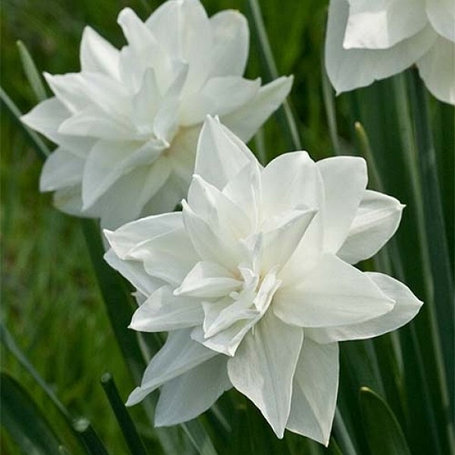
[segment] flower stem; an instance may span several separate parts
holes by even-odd
[[[432,323],[435,331],[440,334],[443,358],[447,380],[445,391],[450,390],[452,394],[452,403],[454,404],[455,347],[453,342],[454,336],[454,327],[453,282],[448,249],[439,185],[436,157],[428,114],[428,103],[425,88],[416,70],[413,70],[409,75],[409,91],[414,124],[414,128],[423,201],[423,210],[428,249],[433,285],[434,310],[431,315]],[[437,361],[442,364],[441,353],[437,352]]]
[[[110,373],[105,373],[101,379],[101,384],[105,392],[123,435],[129,449],[132,455],[146,455],[147,452],[132,420],[124,405],[112,376]]]
[[[266,75],[266,80],[270,81],[279,77],[278,72],[266,31],[260,7],[258,0],[248,0],[248,5],[253,29],[255,33],[259,46],[264,71]],[[301,141],[298,130],[297,123],[294,117],[291,106],[289,101],[284,101],[283,105],[277,112],[278,117],[284,128],[286,133],[286,138],[290,146],[295,150],[302,150]]]

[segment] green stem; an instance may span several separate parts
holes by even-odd
[[[84,418],[80,418],[73,421],[73,426],[72,426],[75,433],[79,435],[79,437],[83,444],[88,454],[93,455],[109,455],[106,449],[98,437],[95,431],[88,420]]]
[[[105,373],[101,379],[101,384],[105,392],[123,435],[129,449],[132,455],[146,455],[147,452],[132,420],[124,405],[112,376],[110,373]]]
[[[436,318],[432,317],[435,330],[439,327],[439,332],[442,346],[443,360],[447,377],[447,388],[452,392],[452,403],[454,403],[455,371],[454,358],[455,360],[454,327],[453,282],[440,194],[436,157],[428,114],[428,106],[426,90],[417,72],[413,71],[409,76],[410,97],[414,123],[414,130],[416,141],[423,200],[423,211],[427,238],[431,239],[428,243],[428,250],[433,281],[434,307]]]
[[[348,455],[357,455],[357,452],[345,425],[342,416],[337,406],[334,419],[333,430],[336,440],[341,449],[343,454]]]
[[[48,148],[38,135],[24,124],[20,119],[22,114],[18,108],[15,104],[2,88],[0,86],[0,99],[7,109],[7,110],[14,120],[24,132],[27,138],[34,147],[40,159],[45,160],[50,153]]]
[[[252,24],[252,28],[255,33],[259,48],[263,65],[263,69],[266,75],[266,80],[270,81],[276,79],[279,75],[268,38],[263,19],[260,6],[258,0],[248,0],[248,6]],[[301,142],[296,121],[293,114],[292,108],[289,101],[285,101],[282,106],[277,112],[278,117],[284,128],[289,146],[296,150],[302,150]]]

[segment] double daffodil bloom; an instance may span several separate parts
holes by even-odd
[[[330,4],[325,49],[325,64],[329,78],[338,93],[369,85],[376,80],[385,78],[399,73],[415,63],[428,89],[437,99],[455,105],[455,2],[451,0],[379,0],[375,1],[357,0],[331,0]]]
[[[169,331],[167,341],[145,370],[141,385],[132,392],[126,404],[133,405],[161,386],[155,421],[157,426],[173,425],[193,418],[208,409],[223,392],[233,387],[250,399],[259,408],[280,439],[286,429],[328,444],[336,403],[339,371],[338,341],[371,338],[400,327],[416,315],[422,304],[404,284],[384,274],[362,272],[352,265],[372,256],[386,243],[398,227],[403,207],[396,199],[367,189],[367,171],[364,159],[352,157],[336,157],[314,162],[306,152],[285,153],[263,168],[242,141],[215,119],[209,117],[203,127],[199,141],[194,175],[182,211],[152,216],[129,223],[114,231],[104,231],[111,246],[105,259],[137,288],[139,306],[132,319],[131,328],[144,332]]]
[[[102,226],[113,228],[142,216],[170,211],[186,195],[193,171],[197,140],[202,124],[207,114],[218,115],[243,141],[248,141],[289,93],[293,78],[283,77],[261,87],[261,79],[249,80],[242,77],[248,56],[249,40],[248,23],[238,11],[225,10],[209,18],[199,0],[172,0],[163,4],[143,23],[129,7],[120,12],[118,20],[128,43],[119,51],[88,26],[84,31],[80,50],[81,72],[55,76],[44,74],[55,96],[43,102],[22,118],[27,125],[43,134],[59,146],[44,164],[40,184],[41,191],[55,191],[54,204],[63,211],[81,216],[101,218]]]

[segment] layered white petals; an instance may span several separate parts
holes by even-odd
[[[174,291],[174,295],[181,295],[204,298],[215,298],[227,295],[231,292],[239,287],[242,283],[231,274],[228,270],[216,263],[206,261],[202,261],[197,263],[185,278],[179,288]]]
[[[278,437],[282,438],[286,428],[327,445],[334,415],[338,382],[338,340],[370,337],[397,328],[415,316],[421,304],[404,285],[384,275],[362,272],[350,264],[374,254],[394,233],[400,221],[402,206],[396,199],[365,189],[367,178],[364,159],[349,157],[338,157],[314,163],[305,151],[292,153],[277,158],[264,168],[242,142],[215,119],[208,116],[200,136],[196,166],[187,199],[182,201],[182,212],[144,218],[106,234],[112,248],[105,258],[138,287],[140,305],[135,313],[130,328],[142,331],[170,331],[166,344],[150,362],[141,385],[130,396],[127,404],[135,404],[156,388],[163,387],[156,413],[156,425],[163,426],[183,422],[203,412],[226,390],[232,386],[245,395],[258,407]]]
[[[130,406],[142,401],[143,398],[162,384],[175,378],[187,372],[213,357],[217,354],[198,343],[191,340],[190,335],[190,329],[182,329],[170,333],[166,342],[159,352],[155,355],[145,370],[141,385],[132,392],[129,397],[126,405]]]
[[[198,134],[207,115],[221,116],[242,139],[250,139],[264,121],[277,109],[289,92],[292,80],[284,77],[262,87],[260,79],[249,80],[242,77],[246,64],[249,47],[249,32],[246,20],[240,13],[232,10],[223,11],[210,18],[199,0],[171,0],[163,3],[144,23],[130,7],[119,12],[118,21],[127,42],[119,51],[90,27],[84,29],[80,49],[81,71],[62,75],[44,75],[56,97],[42,103],[22,118],[26,124],[45,135],[62,149],[67,151],[68,164],[60,152],[58,162],[55,156],[45,170],[43,191],[58,191],[54,201],[60,209],[77,215],[101,218],[103,226],[115,227],[139,217],[173,210],[187,192],[194,168]],[[82,159],[83,174],[68,172],[76,164],[72,154]],[[227,136],[241,149],[246,147],[228,131]],[[235,162],[231,170],[239,171]],[[250,160],[249,153],[243,153]]]
[[[272,313],[268,313],[256,326],[254,332],[250,332],[244,339],[237,351],[235,356],[228,361],[228,375],[234,387],[248,397],[261,411],[279,438],[283,437],[291,406],[292,389],[293,379],[303,340],[303,331],[296,327],[288,326],[275,317]]]
[[[371,257],[381,249],[389,239],[393,236],[397,229],[401,219],[402,211],[404,207],[397,199],[374,191],[366,190],[358,208],[354,219],[349,229],[347,237],[337,253],[340,258],[349,263],[353,264]]]
[[[429,91],[438,99],[444,102],[455,105],[455,42],[446,39],[442,37],[438,37],[431,48],[417,61],[417,66],[421,77],[424,81]]]
[[[343,45],[345,49],[357,48],[378,49],[382,49],[389,48],[401,41],[414,35],[425,26],[427,20],[424,8],[425,4],[425,0],[380,0],[373,3],[363,0],[349,0],[349,16],[346,28]]]
[[[252,155],[247,147],[216,119],[208,117],[202,128],[198,144],[195,168],[194,172],[199,175],[206,181],[221,190],[244,166],[251,162],[257,162],[256,158]],[[227,154],[230,159],[225,159]]]
[[[78,185],[82,180],[84,162],[81,158],[66,150],[59,147],[48,157],[44,165],[40,178],[40,191],[52,191],[61,189],[66,187],[69,185]]]
[[[156,332],[173,330],[196,326],[202,322],[203,318],[203,312],[199,301],[186,297],[175,297],[172,290],[169,286],[163,286],[154,292],[135,312],[129,327],[135,330],[146,332]]]
[[[397,329],[406,324],[416,316],[420,309],[422,302],[410,291],[408,287],[391,277],[380,273],[370,272],[365,274],[381,289],[381,291],[391,299],[395,301],[395,305],[391,311],[383,315],[358,324],[320,329],[310,329],[305,332],[314,340],[320,343],[331,343],[337,341],[371,338]]]
[[[366,163],[363,158],[345,156],[341,157],[329,158],[319,161],[317,165],[322,177],[324,189],[324,203],[321,209],[322,213],[322,221],[324,225],[324,251],[334,252],[338,251],[344,240],[355,216],[363,194],[367,184],[367,172]],[[351,177],[347,179],[343,177],[348,175]]]
[[[272,113],[276,111],[283,101],[288,95],[291,89],[293,81],[293,76],[288,77],[281,77],[265,85],[259,89],[255,97],[247,104],[237,109],[231,113],[223,115],[221,118],[223,124],[236,133],[244,142],[248,142]]]
[[[119,78],[119,52],[113,46],[90,27],[86,26],[84,29],[81,42],[80,57],[82,71],[98,72],[107,74],[117,79]]]
[[[377,80],[391,76],[404,70],[413,64],[417,64],[422,78],[433,95],[440,100],[455,105],[455,3],[450,0],[398,0],[370,2],[363,0],[331,0],[325,46],[325,66],[330,80],[338,93],[366,86]]]
[[[288,422],[286,426],[289,430],[308,437],[327,446],[328,444],[335,411],[339,376],[338,343],[321,345],[305,338],[296,369],[293,387],[292,404]]]
[[[395,301],[382,292],[378,286],[365,274],[330,254],[325,254],[317,267],[306,275],[301,283],[292,287],[280,289],[275,296],[273,309],[276,315],[288,324],[292,324],[302,327],[327,327],[339,325],[341,320],[347,324],[352,324],[356,322],[362,322],[389,312],[393,309]]]
[[[148,296],[152,294],[165,283],[162,281],[149,275],[145,270],[142,263],[135,261],[127,261],[120,259],[113,249],[109,249],[104,255],[104,259],[112,268],[116,270],[122,275],[144,296]]]
[[[115,231],[105,231],[105,234],[111,246],[117,255],[122,259],[127,259],[128,252],[138,245],[146,241],[162,235],[170,231],[179,230],[183,230],[183,221],[180,213],[167,213],[163,214],[147,217],[124,225]]]
[[[212,34],[214,42],[212,52],[212,69],[210,73],[212,77],[230,75],[242,75],[245,69],[249,48],[249,31],[247,22],[244,16],[237,11],[231,10],[226,10],[218,13],[211,17],[210,21],[212,29]]]
[[[223,356],[217,356],[210,359],[191,370],[172,380],[165,383],[161,388],[160,395],[155,412],[155,426],[159,427],[173,425],[188,421],[198,416],[204,412],[226,391],[232,387],[228,377],[226,364],[228,360]]]
[[[439,35],[455,43],[455,3],[451,0],[426,0],[426,13],[431,24]]]

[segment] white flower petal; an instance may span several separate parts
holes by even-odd
[[[286,288],[280,288],[274,296],[272,307],[275,314],[288,324],[292,324],[302,327],[326,327],[358,323],[387,313],[392,310],[395,302],[380,290],[378,286],[365,274],[331,254],[325,254],[315,269],[302,277],[302,281],[294,286]]]
[[[212,31],[209,20],[205,11],[199,0],[189,0],[181,2],[166,2],[152,14],[145,23],[160,44],[174,59],[180,59],[189,63],[190,67],[186,88],[188,92],[199,89],[202,84],[207,78],[213,42]]]
[[[249,33],[248,24],[245,17],[237,11],[231,10],[226,10],[217,13],[209,19],[212,30],[213,42],[211,63],[212,67],[210,74],[211,77],[231,75],[240,76],[244,73],[248,55],[249,47]]]
[[[213,77],[208,80],[199,91],[193,93],[184,99],[181,110],[181,122],[183,126],[191,126],[203,122],[207,115],[217,115],[222,116],[252,102],[258,91],[261,85],[260,79],[252,80],[248,80],[238,76],[224,76],[222,77]]]
[[[414,35],[426,26],[427,20],[424,7],[425,0],[378,0],[373,3],[365,0],[349,0],[350,10],[343,45],[344,49],[356,48],[379,49],[389,48],[401,41]]]
[[[362,197],[367,184],[367,172],[366,163],[364,158],[343,156],[324,159],[317,162],[317,165],[322,177],[325,195],[323,207],[321,208],[324,227],[324,247],[325,251],[336,252],[344,242],[348,234],[349,229],[355,216]]]
[[[289,77],[281,77],[261,87],[258,91],[255,97],[249,103],[230,113],[222,116],[221,121],[240,138],[247,143],[273,112],[277,110],[290,92],[293,81],[293,76]]]
[[[349,263],[354,264],[362,260],[368,259],[378,252],[395,233],[401,220],[402,211],[404,207],[397,199],[374,191],[366,190],[361,201],[356,215],[349,229],[348,236],[340,248],[337,254],[340,258]]]
[[[220,189],[246,165],[251,162],[258,162],[251,151],[231,132],[217,120],[208,116],[203,125],[199,139],[197,150],[196,162],[194,172],[199,175],[209,183]]]
[[[90,27],[86,26],[84,29],[81,42],[80,55],[81,67],[82,71],[97,72],[103,73],[116,79],[119,79],[119,51],[116,49],[106,40]]]
[[[82,212],[82,206],[81,189],[80,185],[74,185],[76,186],[66,187],[58,190],[54,193],[53,200],[54,205],[61,211],[69,215],[90,217],[90,215]]]
[[[204,412],[213,405],[216,400],[226,391],[232,387],[227,374],[226,361],[226,357],[219,355],[201,364],[197,367],[182,375],[164,384],[161,390],[155,413],[155,426],[159,427],[173,425],[193,419]]]
[[[286,425],[287,429],[317,441],[327,446],[328,444],[335,411],[338,387],[339,367],[339,351],[337,343],[321,345],[305,338],[296,370],[294,378],[292,402],[289,419]]]
[[[413,36],[400,42],[388,49],[343,49],[343,42],[348,16],[349,6],[346,0],[331,0],[329,8],[329,15],[325,46],[325,65],[328,76],[337,93],[343,92],[370,85],[375,81],[391,76],[404,70],[415,62],[426,52],[436,39],[436,34],[428,24],[424,29]]]
[[[105,235],[117,255],[122,259],[126,259],[128,252],[138,245],[144,242],[174,230],[183,230],[183,222],[181,213],[168,213],[146,217],[129,223],[124,225],[115,231],[104,231]]]
[[[82,187],[82,195],[84,203],[84,208],[88,208],[92,205],[121,177],[129,173],[135,168],[141,168],[147,171],[146,166],[152,164],[162,152],[162,148],[161,144],[149,141],[145,143],[131,142],[124,142],[101,140],[95,144],[90,153],[85,164]],[[150,198],[154,194],[149,194]]]
[[[66,150],[59,147],[47,158],[42,170],[40,178],[40,191],[52,191],[79,184],[82,180],[84,162],[81,158]]]
[[[250,234],[252,227],[251,221],[244,209],[243,205],[238,205],[230,198],[230,194],[226,192],[226,187],[222,192],[212,185],[206,182],[199,176],[195,174],[188,193],[188,204],[194,212],[206,221],[219,236],[228,239],[229,242],[235,242],[239,238],[243,238]],[[254,186],[253,182],[249,181],[250,185],[239,189],[247,190],[242,195],[244,200],[248,198],[247,192],[249,188]],[[235,178],[231,183],[237,180]]]
[[[154,45],[157,41],[145,24],[130,7],[125,8],[119,13],[117,21],[121,27],[130,47],[136,49],[147,48],[150,44]]]
[[[194,250],[186,232],[184,230],[176,229],[145,241],[139,244],[134,248],[128,251],[127,258],[143,261],[145,269],[149,274],[157,278],[161,279],[174,286],[178,286],[189,272],[198,258]]]
[[[368,272],[365,274],[380,288],[383,293],[396,302],[394,308],[389,312],[383,315],[358,324],[318,329],[310,329],[305,331],[311,338],[320,343],[330,343],[336,341],[341,341],[371,338],[397,329],[404,325],[414,318],[419,311],[422,304],[409,289],[402,283],[389,276],[380,273]]]
[[[195,250],[202,259],[208,261],[217,262],[218,258],[223,258],[223,262],[224,266],[231,270],[235,270],[241,257],[242,249],[238,243],[231,243],[214,231],[212,227],[201,217],[196,214],[188,205],[185,200],[182,202],[183,208],[182,212],[185,228],[188,235]]]
[[[273,267],[278,266],[283,267],[287,262],[296,249],[303,237],[306,230],[313,219],[316,212],[315,210],[294,210],[291,217],[283,224],[263,234],[263,253],[261,259],[262,272],[265,273]]]
[[[246,232],[250,233],[256,227],[259,222],[260,215],[259,210],[263,200],[261,192],[262,187],[261,180],[261,167],[258,162],[252,161],[240,170],[235,176],[231,177],[230,181],[226,184],[222,190],[223,194],[233,202],[238,209],[238,216],[240,224],[238,224],[239,232],[243,232],[237,237],[246,237]]]
[[[438,34],[455,43],[455,3],[451,0],[426,0],[426,12],[431,24]]]
[[[198,300],[186,297],[175,297],[172,290],[169,286],[163,286],[155,291],[135,312],[129,327],[135,330],[145,332],[156,332],[173,330],[196,326],[202,322],[204,317],[202,307]]]
[[[244,338],[235,355],[228,362],[228,375],[234,387],[249,398],[261,411],[279,438],[283,437],[291,406],[292,386],[293,379],[303,340],[303,331],[296,327],[288,326],[275,317],[272,312],[268,312],[255,327],[254,332],[250,331]]]
[[[455,43],[439,36],[431,48],[417,61],[417,66],[421,77],[424,81],[428,89],[438,100],[455,105]]]
[[[21,117],[21,121],[31,128],[41,133],[54,142],[59,144],[61,136],[58,132],[59,125],[64,121],[70,117],[71,113],[60,100],[55,97],[52,97],[41,102],[29,112]]]
[[[306,205],[309,208],[318,208],[321,204],[323,196],[323,191],[322,180],[317,165],[309,156],[307,152],[293,152],[283,154],[271,161],[262,172],[262,188],[264,217],[268,218],[273,216],[280,217],[283,212],[287,212]]]
[[[178,295],[205,298],[216,298],[228,295],[234,290],[240,287],[242,283],[233,277],[232,273],[217,263],[206,261],[201,261],[195,265],[184,279],[181,285],[173,292],[177,297]]]
[[[108,116],[97,106],[92,105],[78,112],[62,122],[58,129],[58,133],[65,135],[69,135],[85,137],[88,136],[99,139],[116,140],[124,141],[130,139],[132,135],[129,127],[123,123],[118,121],[115,117]]]
[[[170,332],[164,345],[153,358],[145,370],[141,386],[132,393],[128,399],[126,405],[130,406],[135,404],[142,400],[145,396],[166,382],[171,380],[187,372],[215,356],[217,353],[192,340],[190,336],[191,329],[182,329],[176,331]]]
[[[116,270],[130,282],[141,294],[146,296],[151,294],[163,285],[162,281],[147,274],[142,264],[137,261],[128,261],[120,259],[114,251],[113,249],[109,249],[104,256],[105,261],[114,269]]]

